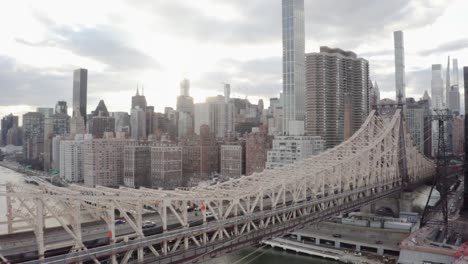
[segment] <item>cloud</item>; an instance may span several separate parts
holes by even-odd
[[[13,58],[0,56],[0,106],[28,105],[34,107],[44,106],[53,107],[58,100],[66,100],[71,108],[72,102],[73,68],[69,67],[59,68],[35,68],[30,66],[18,64]],[[134,85],[127,80],[120,77],[119,73],[107,72],[108,73],[88,72],[88,106],[94,107],[101,98],[103,93],[111,92],[116,93],[129,90]]]
[[[231,89],[233,94],[250,96],[269,97],[276,97],[282,89],[281,73],[282,69],[282,57],[268,57],[270,58],[265,58],[243,61],[231,59],[225,59],[218,62],[216,67],[222,70],[208,72],[202,75],[198,83],[200,85],[206,89],[210,89],[214,91],[222,92],[221,86],[220,82],[227,82],[231,84]]]
[[[183,37],[204,41],[213,41],[222,42],[226,45],[244,43],[257,43],[277,41],[281,33],[281,4],[277,1],[255,0],[240,0],[222,4],[218,1],[205,1],[197,6],[193,6],[182,0],[163,1],[143,0],[138,1],[127,1],[128,4],[146,12],[150,12],[154,19],[154,24],[171,29],[168,33]],[[226,9],[224,13],[210,14],[198,7],[210,6],[209,10],[223,5]],[[229,16],[228,11],[235,12],[239,12],[242,17],[230,19],[225,19],[221,16]]]
[[[24,65],[19,65],[14,59],[7,57],[0,57],[0,105],[31,105],[35,106],[42,105],[54,105],[59,99],[71,97],[72,88],[66,89],[72,85],[71,70],[66,74],[64,69],[39,69]]]
[[[431,69],[429,66],[428,68],[418,69],[419,70],[408,71],[405,73],[406,83],[406,97],[413,97],[417,100],[419,100],[427,89],[430,96],[431,94]],[[377,81],[381,93],[391,94],[391,99],[394,99],[396,93],[395,90],[395,77],[394,73],[386,73],[384,74],[379,74],[377,79],[373,81]]]
[[[20,38],[16,38],[17,42],[25,45],[37,47],[58,47],[72,52],[80,56],[94,59],[103,63],[109,66],[111,70],[117,71],[151,69],[161,69],[160,64],[153,58],[141,51],[128,45],[126,41],[126,34],[114,27],[107,25],[97,25],[93,27],[86,27],[78,26],[74,27],[58,25],[53,22],[44,15],[36,13],[35,17],[48,28],[48,39],[35,43]]]
[[[305,0],[306,38],[314,42],[321,42],[317,46],[325,44],[339,46],[346,49],[352,49],[367,41],[388,35],[393,31],[399,29],[407,30],[433,23],[438,17],[442,15],[451,1],[442,2],[437,0],[416,0],[412,1],[402,0],[383,1],[363,0],[344,1],[340,0]],[[169,1],[139,0],[141,1],[128,1],[128,4],[150,13],[154,18],[154,24],[162,25],[171,28],[169,34],[205,41],[215,41],[228,45],[281,42],[281,0],[244,0],[230,1],[227,5],[239,15],[231,20],[222,20],[223,13],[219,14],[209,13],[200,8],[188,5],[186,1],[177,0]],[[207,10],[220,5],[218,1],[203,1],[203,6],[210,6]]]
[[[376,57],[383,56],[395,55],[394,54],[394,50],[392,49],[387,49],[383,50],[379,50],[367,52],[361,53],[357,55],[364,58]]]
[[[453,41],[447,42],[435,48],[426,50],[419,52],[419,55],[423,56],[427,56],[427,55],[444,53],[448,52],[452,52],[462,50],[468,48],[468,38],[464,38],[462,39],[455,40]]]
[[[46,28],[44,40],[30,42],[27,34],[17,34],[16,44],[37,47],[37,53],[44,47],[54,47],[71,52],[78,56],[100,62],[109,66],[89,72],[89,104],[93,109],[100,98],[114,92],[130,92],[137,82],[131,79],[145,78],[155,82],[148,85],[158,88],[177,86],[176,75],[179,60],[184,60],[176,55],[178,51],[174,48],[164,49],[162,45],[140,45],[144,50],[131,45],[130,39],[143,39],[140,33],[149,29],[167,45],[173,42],[191,44],[183,48],[194,50],[219,47],[223,55],[206,54],[210,65],[200,66],[200,77],[192,82],[194,87],[212,92],[222,93],[222,82],[230,82],[234,94],[268,97],[277,96],[282,89],[281,52],[281,27],[281,0],[242,0],[226,1],[204,0],[195,1],[177,0],[126,0],[125,11],[110,12],[112,17],[101,21],[112,21],[107,24],[84,25],[71,23],[66,19],[51,20],[46,14],[35,13],[34,18]],[[305,0],[306,36],[309,51],[317,51],[320,44],[355,51],[364,50],[359,56],[369,59],[372,72],[372,79],[378,82],[381,89],[388,92],[394,92],[393,57],[392,44],[389,40],[394,30],[410,30],[433,24],[441,16],[452,1],[432,0],[394,0],[390,1],[358,0],[349,1],[337,0]],[[39,104],[53,105],[58,100],[63,98],[71,103],[72,71],[74,67],[70,66],[59,68],[36,68],[19,64],[12,58],[0,57],[0,106],[24,104],[35,106]],[[430,89],[430,69],[411,70],[408,66],[407,79],[407,94],[422,94],[425,89]],[[460,39],[429,50],[422,50],[420,55],[460,50],[468,46],[468,39]],[[161,90],[161,104],[169,104],[167,91]],[[169,56],[151,57],[146,54],[158,54],[154,50],[167,52]],[[130,28],[137,25],[146,30],[130,32]],[[420,54],[407,54],[414,58]],[[109,102],[105,97],[107,105],[118,102]],[[142,17],[133,17],[142,13]],[[211,66],[211,61],[218,62]],[[122,103],[119,108],[125,109]]]

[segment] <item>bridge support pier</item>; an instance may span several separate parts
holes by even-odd
[[[13,210],[10,196],[8,196],[6,197],[7,209],[7,215],[6,213],[8,225],[7,229],[8,233],[8,234],[12,234],[14,230],[13,229]],[[11,188],[11,183],[7,183],[6,188],[7,192],[11,192],[12,186]]]
[[[109,244],[115,244],[115,206],[111,205],[108,209],[106,214],[104,218],[105,222],[107,223],[108,231]],[[111,259],[111,264],[117,264],[117,259],[115,254],[112,254]]]
[[[377,254],[380,255],[384,255],[384,249],[382,247],[378,247],[377,250]]]
[[[136,225],[139,231],[140,230],[141,232],[142,228],[142,223],[143,219],[142,215],[143,211],[143,207],[141,203],[142,202],[138,202],[136,212]],[[139,263],[142,263],[144,259],[144,254],[143,247],[139,247],[137,252],[138,260]],[[139,237],[142,238],[144,237]]]
[[[400,206],[402,202],[401,198],[397,196],[398,197],[392,196],[394,197],[389,197],[385,199],[382,199],[376,202],[373,202],[367,205],[362,207],[360,210],[361,212],[370,213],[378,213],[379,209],[386,208],[391,209],[392,212],[395,217],[399,216],[400,210]]]
[[[44,259],[45,248],[44,241],[44,207],[43,203],[40,199],[36,198],[35,200],[36,208],[36,229],[35,231],[38,249],[38,251],[39,259]]]
[[[414,193],[408,192],[402,192],[400,202],[400,211],[409,212],[413,211],[414,201],[415,197]]]
[[[335,248],[339,248],[337,249],[341,248],[341,246],[340,241],[335,241]]]

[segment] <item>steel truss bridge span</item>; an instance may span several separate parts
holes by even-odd
[[[412,143],[399,108],[382,116],[373,110],[360,129],[350,138],[341,144],[318,155],[275,170],[269,170],[211,186],[172,190],[132,189],[121,187],[117,189],[102,187],[90,188],[77,185],[58,187],[39,181],[37,186],[9,183],[2,194],[7,200],[7,221],[1,223],[7,226],[9,235],[0,237],[0,256],[6,263],[16,248],[6,243],[17,236],[27,236],[20,232],[29,229],[32,238],[20,245],[35,258],[31,263],[65,263],[87,261],[98,263],[107,258],[113,263],[127,263],[131,261],[158,263],[185,262],[205,258],[218,253],[241,248],[254,243],[263,238],[281,234],[308,223],[321,221],[334,215],[356,209],[374,201],[393,195],[410,186],[419,183],[433,176],[435,169],[434,163],[422,155]],[[108,237],[106,244],[98,247],[89,244],[97,225],[89,224],[99,222],[103,238]],[[143,228],[143,220],[151,219],[160,225],[160,229],[149,235]],[[47,223],[52,220],[62,228],[53,235],[47,235]],[[126,220],[125,228],[115,227],[116,214]],[[63,248],[67,250],[57,256],[49,257],[48,253]],[[189,210],[193,204],[204,209],[198,213]]]

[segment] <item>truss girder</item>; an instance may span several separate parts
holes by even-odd
[[[16,223],[23,220],[35,233],[39,255],[43,254],[47,247],[43,231],[46,226],[44,219],[55,218],[70,236],[76,251],[85,250],[81,226],[87,216],[93,216],[92,220],[101,219],[107,224],[111,244],[130,238],[144,240],[145,236],[142,229],[143,214],[151,213],[161,226],[164,234],[175,232],[168,227],[176,225],[176,230],[182,234],[175,241],[167,240],[146,246],[154,256],[164,255],[177,250],[188,248],[190,243],[201,246],[214,241],[237,237],[277,224],[363,199],[400,187],[402,183],[402,176],[399,168],[400,130],[403,129],[404,135],[408,178],[410,182],[418,182],[431,176],[435,169],[434,163],[423,155],[414,147],[401,119],[400,109],[391,115],[378,115],[373,111],[358,131],[343,143],[318,155],[275,170],[268,170],[206,187],[182,188],[174,190],[159,190],[145,188],[131,189],[123,187],[116,189],[99,186],[95,188],[74,185],[64,188],[54,186],[40,180],[36,186],[9,183],[6,192],[0,195],[7,196],[8,206],[8,231],[14,233]],[[115,226],[115,214],[116,210],[129,224],[133,232],[122,237],[117,236]],[[213,222],[220,223],[231,222],[230,226],[223,224],[207,231],[194,232],[191,223],[202,220],[202,227],[212,226]],[[206,209],[198,213],[188,211],[193,205]],[[142,261],[144,253],[142,247],[133,249]],[[123,259],[129,259],[132,253],[128,253]],[[207,212],[210,212],[211,219],[207,219]],[[313,205],[303,207],[304,203]],[[262,217],[258,217],[258,213],[263,213]]]

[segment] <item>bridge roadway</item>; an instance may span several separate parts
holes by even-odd
[[[222,227],[228,227],[263,218],[293,211],[302,208],[329,202],[352,195],[352,193],[343,193],[321,198],[301,202],[294,205],[280,207],[272,210],[255,212],[247,216],[233,217],[222,220],[213,220],[203,225],[191,226],[187,228],[177,228],[166,232],[153,235],[140,239],[136,239],[89,249],[48,258],[43,260],[37,260],[26,262],[31,264],[48,263],[67,263],[91,260],[92,256],[99,258],[108,257],[113,254],[117,254],[160,243],[169,240],[175,240],[186,234],[204,233]],[[367,204],[399,193],[402,189],[398,186],[396,187],[379,193],[337,206],[333,206],[328,209],[310,215],[306,215],[271,226],[266,229],[260,229],[243,235],[216,241],[199,246],[192,245],[189,249],[176,251],[174,254],[169,254],[156,257],[149,257],[145,258],[145,263],[171,263],[185,261],[204,253],[208,259],[209,255],[217,251],[229,251],[239,249],[246,246],[258,243],[260,240],[283,234],[293,230],[297,227],[309,223],[322,221],[340,213],[347,212],[358,209]],[[353,193],[360,193],[364,189],[355,189]]]
[[[386,111],[384,115],[373,110],[359,130],[345,142],[320,154],[284,167],[230,180],[213,186],[171,190],[137,189],[88,188],[81,186],[62,188],[40,182],[37,188],[18,184],[9,183],[2,196],[6,196],[9,210],[9,230],[13,229],[14,220],[20,219],[30,223],[35,232],[0,237],[0,248],[17,239],[28,245],[21,249],[45,258],[31,263],[66,263],[93,260],[98,263],[95,257],[128,263],[136,254],[139,262],[149,261],[163,263],[182,262],[243,247],[269,237],[291,231],[304,224],[325,219],[334,215],[355,209],[377,200],[400,192],[402,188],[430,177],[434,172],[434,163],[422,155],[412,143],[400,109]],[[151,234],[142,229],[144,208],[153,208],[158,212],[163,230],[157,229]],[[215,217],[207,220],[205,212],[201,221],[186,207],[191,204],[204,205]],[[49,230],[43,235],[44,218],[56,218],[69,235],[59,229]],[[102,223],[83,224],[82,218],[90,212],[99,219],[105,219],[108,224],[106,229]],[[130,226],[113,228],[116,211],[125,218]],[[107,237],[107,229],[111,232],[111,244],[100,245],[90,240],[98,236]],[[63,247],[61,253],[53,249],[64,245],[74,241],[74,252],[68,253]],[[1,248],[0,253],[12,260],[13,256]],[[120,236],[116,242],[112,235]],[[20,261],[26,261],[28,256],[24,256]],[[94,247],[84,242],[94,243]]]
[[[0,235],[0,253],[4,256],[9,256],[21,254],[26,255],[29,253],[32,254],[37,251],[37,245],[33,231],[28,231],[7,235]],[[69,234],[61,227],[53,227],[45,230],[45,240],[47,245],[51,245],[54,248],[61,248],[70,247],[74,245]],[[90,242],[108,237],[108,225],[103,221],[87,222],[82,225],[83,242]],[[123,240],[125,237],[132,238],[136,236],[134,230],[127,224],[116,225],[116,240]],[[143,215],[143,221],[154,221],[158,225],[154,228],[144,230],[144,234],[156,234],[162,232],[158,215],[157,213],[148,213]],[[200,211],[195,215],[196,211],[188,212],[189,224],[193,226],[202,224],[202,215]],[[168,229],[180,227],[180,223],[172,213],[168,212]],[[267,209],[271,207],[271,199],[265,197],[264,204],[264,208]],[[286,194],[288,204],[292,201],[291,194]],[[207,221],[215,220],[214,217],[208,218],[207,216]],[[281,204],[276,207],[281,207]]]

